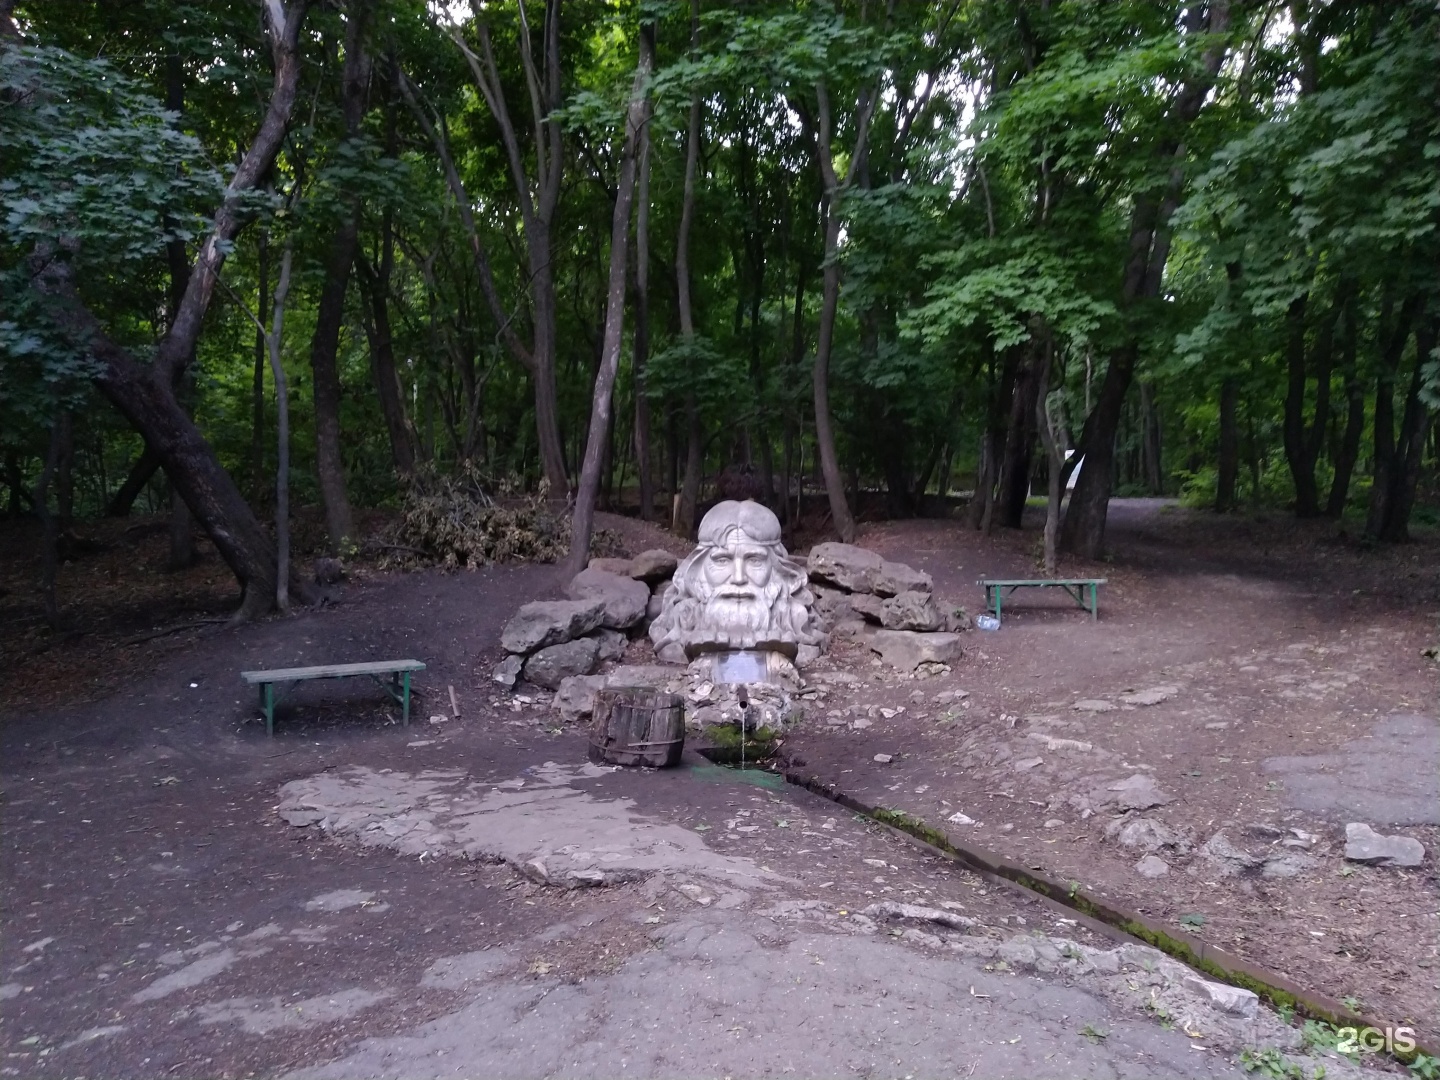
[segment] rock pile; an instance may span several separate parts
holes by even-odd
[[[907,565],[888,561],[869,549],[842,543],[821,543],[811,550],[807,564],[816,609],[834,636],[869,636],[871,647],[886,663],[905,671],[914,671],[921,663],[945,663],[961,655],[961,640],[950,617],[934,599],[932,577]],[[872,627],[884,628],[872,634]]]
[[[678,561],[664,550],[652,550],[631,559],[595,559],[565,586],[566,600],[536,601],[523,605],[502,631],[501,644],[508,655],[493,670],[494,681],[511,690],[520,679],[549,690],[557,690],[567,678],[592,675],[603,661],[621,659],[631,633],[643,633],[659,604],[654,593],[665,589]]]

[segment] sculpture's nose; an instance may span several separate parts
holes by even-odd
[[[732,571],[730,579],[733,584],[746,584],[748,580],[745,567],[745,560],[742,558],[735,558],[732,563]]]

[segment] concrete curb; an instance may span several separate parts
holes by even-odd
[[[1305,989],[1285,977],[1178,930],[1169,929],[1145,917],[1014,864],[989,851],[957,842],[943,831],[910,814],[868,804],[844,792],[836,784],[795,768],[788,768],[782,773],[786,781],[896,830],[986,876],[1010,882],[1104,926],[1127,939],[1153,947],[1219,981],[1253,991],[1276,1008],[1291,1007],[1295,1014],[1341,1027],[1384,1029],[1397,1027],[1353,1012],[1329,996]],[[1410,1053],[1391,1051],[1388,1056],[1406,1065],[1422,1054],[1440,1059],[1440,1050],[1418,1042]]]

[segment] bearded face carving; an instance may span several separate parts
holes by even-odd
[[[680,663],[705,653],[740,649],[777,652],[794,659],[804,646],[817,647],[825,640],[813,616],[813,599],[805,570],[791,560],[780,541],[780,523],[773,513],[759,503],[724,501],[711,508],[700,524],[697,549],[679,564],[661,612],[649,629],[659,659]]]

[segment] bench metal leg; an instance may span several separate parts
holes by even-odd
[[[1098,586],[1093,583],[1089,584],[1090,602],[1090,610],[1092,617],[1092,622],[1098,621]]]
[[[403,720],[403,726],[409,727],[411,680],[411,673],[407,671],[403,673],[403,702],[402,706]]]
[[[266,720],[267,735],[273,738],[274,730],[274,684],[266,683],[261,686],[261,706],[264,712]]]

